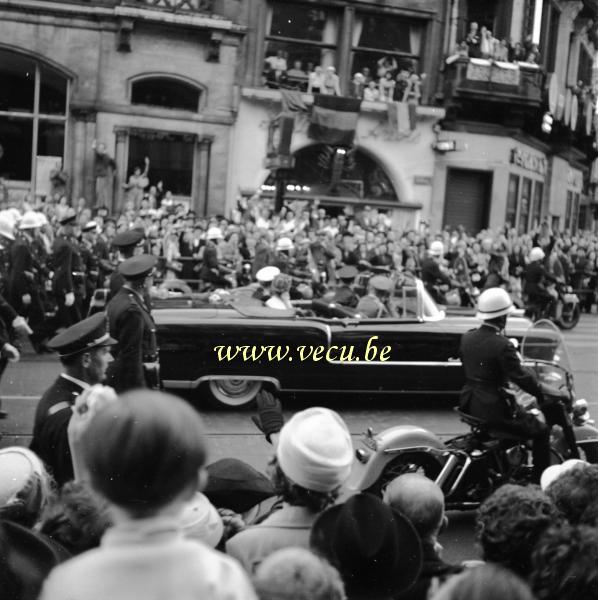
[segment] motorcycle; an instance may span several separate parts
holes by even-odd
[[[562,329],[567,330],[573,329],[579,321],[581,312],[579,297],[573,292],[571,287],[561,283],[549,287],[553,292],[556,301],[550,305],[541,306],[527,303],[526,314],[533,321],[545,319],[549,319]]]
[[[380,494],[391,480],[404,473],[419,472],[434,480],[444,492],[447,508],[461,510],[474,509],[498,487],[506,483],[529,483],[531,476],[531,445],[527,439],[491,429],[481,421],[458,411],[462,421],[470,426],[470,432],[442,442],[434,433],[420,427],[409,425],[396,425],[376,435],[370,427],[362,438],[363,446],[356,450],[356,459],[349,483],[350,488]],[[590,418],[586,400],[575,398],[573,379],[562,334],[550,321],[544,320],[532,325],[525,336],[521,350],[523,362],[536,373],[547,403],[562,406],[563,423],[551,428],[551,453],[554,464],[559,463],[572,456],[571,443],[575,444],[580,456],[589,462],[598,463],[598,432]],[[542,419],[543,415],[532,397],[519,390],[512,389],[520,409],[528,411]]]

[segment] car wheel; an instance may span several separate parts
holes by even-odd
[[[261,381],[250,380],[241,378],[211,379],[208,384],[208,388],[210,393],[210,400],[212,405],[218,408],[230,409],[248,408],[253,402],[262,385]]]

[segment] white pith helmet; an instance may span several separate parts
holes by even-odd
[[[478,300],[477,307],[476,318],[483,320],[487,320],[513,313],[515,309],[512,301],[507,291],[502,288],[494,287],[482,292]]]

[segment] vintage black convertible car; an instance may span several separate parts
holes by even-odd
[[[394,300],[400,319],[367,319],[341,306],[319,300],[299,301],[295,311],[270,309],[250,301],[248,296],[233,296],[225,304],[208,304],[184,295],[158,302],[153,312],[157,323],[162,382],[165,388],[190,390],[202,387],[213,402],[223,407],[236,408],[249,405],[261,387],[266,386],[285,394],[305,392],[355,394],[389,394],[395,396],[438,395],[455,396],[463,384],[463,373],[457,350],[462,333],[480,325],[472,316],[446,316],[433,302],[419,280],[396,293]],[[531,322],[522,317],[510,317],[506,334],[520,341]]]

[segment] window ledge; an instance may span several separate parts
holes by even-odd
[[[242,88],[242,97],[253,100],[259,100],[282,103],[282,96],[279,90],[263,88],[247,87]],[[416,116],[421,119],[431,118],[436,119],[443,119],[446,112],[444,108],[431,106],[416,106]],[[378,113],[386,113],[388,109],[387,102],[362,101],[361,106],[361,112]],[[302,93],[301,98],[305,105],[309,106],[313,104],[313,94]]]

